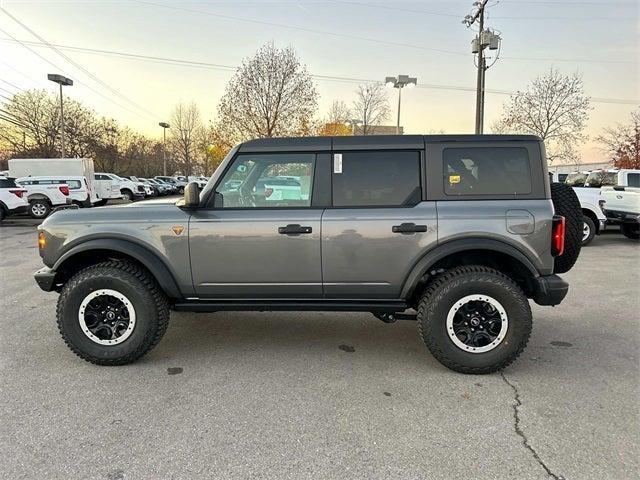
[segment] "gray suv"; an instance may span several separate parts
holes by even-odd
[[[260,310],[365,311],[388,323],[401,319],[417,319],[420,335],[433,355],[448,368],[465,373],[488,373],[505,367],[522,352],[531,334],[532,318],[528,298],[541,305],[558,305],[568,292],[568,284],[555,274],[569,270],[579,253],[582,214],[571,188],[549,182],[543,142],[534,136],[408,135],[262,139],[245,142],[233,148],[201,193],[194,182],[185,188],[184,198],[174,204],[144,203],[108,208],[56,212],[39,227],[39,252],[46,266],[34,275],[42,290],[59,292],[57,319],[63,339],[74,352],[87,361],[102,365],[123,365],[141,357],[159,342],[167,328],[170,310],[206,312]]]

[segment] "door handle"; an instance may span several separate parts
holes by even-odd
[[[393,233],[399,233],[404,234],[422,232],[427,232],[427,225],[417,225],[414,223],[403,223],[399,225],[395,225],[391,228]]]
[[[306,226],[302,226],[299,224],[289,224],[285,226],[278,228],[278,233],[281,234],[291,235],[308,234],[312,233],[312,227]]]

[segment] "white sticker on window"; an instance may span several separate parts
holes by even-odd
[[[342,173],[342,154],[334,154],[334,166],[333,173]]]

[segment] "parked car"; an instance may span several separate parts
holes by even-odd
[[[551,182],[564,183],[567,178],[569,174],[567,173],[560,172],[554,171],[556,172],[549,172],[549,177]]]
[[[591,171],[582,171],[569,173],[565,181],[566,184],[573,187],[580,202],[583,214],[582,246],[587,246],[596,236],[606,229],[606,218],[600,204],[600,190],[598,189],[585,187],[585,183]]]
[[[94,182],[94,165],[92,159],[84,158],[29,158],[25,159],[9,159],[9,169],[13,178],[36,177],[42,177],[78,179],[84,178],[83,184],[81,188],[86,189],[87,194],[87,198],[74,198],[86,206],[90,206],[99,202],[100,198]]]
[[[189,176],[187,182],[187,183],[192,182],[196,182],[201,189],[203,189],[206,185],[209,179],[203,176]]]
[[[101,173],[96,173],[94,176],[94,183],[99,199],[97,205],[100,206],[106,205],[109,201],[123,198],[123,195],[120,191],[120,182],[107,174]]]
[[[181,195],[184,193],[184,188],[187,184],[187,182],[179,179],[175,177],[165,176],[156,176],[155,179],[163,181],[163,182],[171,184],[174,188],[174,193],[177,193]]]
[[[15,183],[14,179],[3,176],[0,176],[0,222],[8,216],[17,214],[26,213],[28,210],[29,204],[26,197],[27,190],[21,187]]]
[[[91,207],[98,202],[98,198],[95,194],[95,191],[90,192],[86,178],[82,176],[59,176],[51,175],[49,176],[31,176],[18,179],[18,183],[25,187],[27,186],[39,184],[43,182],[68,186],[68,196],[70,203],[87,208]]]
[[[123,178],[115,174],[111,173],[97,172],[95,176],[105,177],[111,179],[119,190],[121,197],[129,201],[133,201],[144,198],[146,194],[146,191],[143,184],[139,182],[133,182],[132,180]]]
[[[620,225],[622,233],[629,238],[636,240],[640,239],[640,170],[627,170],[622,180],[628,185],[624,186],[606,186],[602,188],[601,193],[603,209],[609,223]]]
[[[506,135],[402,136],[270,138],[247,141],[233,148],[202,192],[190,182],[182,200],[174,204],[133,204],[128,208],[83,210],[56,214],[39,226],[39,252],[46,266],[34,275],[42,290],[60,292],[57,309],[58,325],[66,344],[81,358],[100,365],[130,364],[154,347],[167,329],[170,309],[204,312],[226,310],[292,310],[365,311],[388,323],[403,318],[417,320],[423,341],[438,361],[456,371],[476,374],[497,371],[512,363],[524,349],[532,329],[532,316],[528,298],[541,305],[559,305],[567,293],[569,285],[556,274],[567,272],[579,257],[582,216],[576,194],[567,185],[549,182],[543,144],[539,137]],[[306,196],[301,188],[276,203],[256,183],[274,174],[297,177],[311,189]],[[236,190],[221,190],[232,181],[241,182]]]
[[[173,189],[170,185],[160,181],[152,178],[147,178],[149,179],[145,179],[151,186],[157,190],[159,196],[163,196],[168,195],[172,193]]]
[[[15,178],[16,183],[26,190],[26,196],[29,203],[29,213],[32,218],[39,219],[45,219],[54,207],[71,204],[70,191],[69,187],[66,183],[62,183],[58,178],[51,178],[42,176],[37,178],[31,177]]]

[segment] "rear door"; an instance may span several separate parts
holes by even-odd
[[[212,206],[196,210],[190,219],[189,233],[192,273],[195,292],[200,298],[317,298],[322,296],[322,283],[320,239],[322,208],[313,205],[313,182],[316,169],[316,154],[312,152],[293,153],[241,153],[236,156],[216,186],[217,196]],[[296,176],[297,188],[282,196],[269,182],[287,176]]]
[[[423,151],[418,147],[410,149],[363,150],[334,147],[332,173],[332,206],[325,211],[322,220],[322,257],[324,292],[326,298],[363,299],[398,298],[404,280],[427,246],[437,241],[437,219],[435,203],[426,201],[423,180]]]

